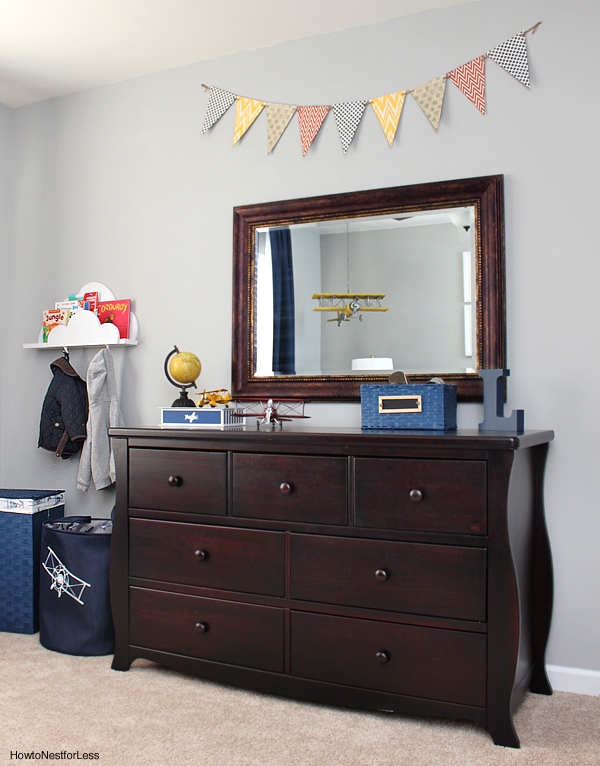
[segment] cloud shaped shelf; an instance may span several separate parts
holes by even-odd
[[[93,312],[81,310],[73,314],[68,324],[56,327],[50,332],[47,342],[42,342],[43,332],[42,330],[37,343],[23,344],[23,348],[69,348],[93,346],[114,346],[118,345],[131,346],[136,346],[139,329],[137,317],[131,311],[130,318],[129,338],[121,339],[117,327],[109,323],[101,324],[98,318]],[[82,294],[86,292],[98,292],[100,301],[115,300],[115,296],[106,286],[99,283],[89,283],[81,288],[78,294]]]

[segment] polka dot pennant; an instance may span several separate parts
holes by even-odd
[[[527,48],[525,33],[521,33],[511,38],[500,45],[487,52],[487,56],[508,72],[527,87],[530,88],[530,79]]]
[[[366,107],[368,101],[355,101],[335,104],[332,106],[344,154],[346,153],[353,139]]]
[[[202,133],[206,133],[225,113],[236,100],[236,95],[220,88],[212,87],[210,90],[208,105],[202,130]]]
[[[430,122],[437,131],[441,117],[446,83],[446,77],[442,76],[418,86],[411,91],[414,98]]]
[[[286,129],[296,111],[296,106],[281,104],[267,104],[267,133],[268,153],[271,153]]]

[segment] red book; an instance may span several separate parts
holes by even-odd
[[[118,300],[102,301],[98,302],[98,318],[101,324],[109,322],[115,324],[119,331],[121,340],[129,337],[130,299],[124,300]]]

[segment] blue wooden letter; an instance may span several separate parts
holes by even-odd
[[[479,431],[513,431],[522,432],[524,428],[524,410],[513,410],[510,416],[504,417],[504,378],[510,376],[510,369],[494,369],[492,370],[479,370],[479,376],[484,380],[484,420],[479,425]]]

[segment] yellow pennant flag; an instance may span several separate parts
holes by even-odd
[[[385,134],[390,146],[392,146],[397,130],[403,107],[406,94],[405,90],[372,99],[370,103]]]
[[[236,113],[234,130],[233,145],[235,145],[254,122],[265,106],[265,102],[255,100],[243,97],[238,97],[236,103]]]

